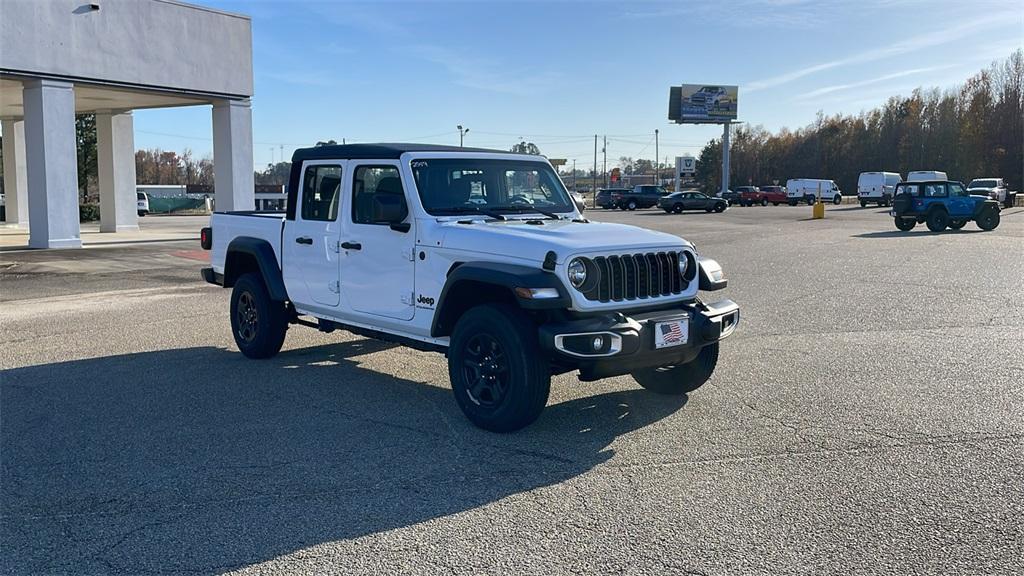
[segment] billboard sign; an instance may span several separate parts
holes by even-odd
[[[722,123],[737,119],[738,86],[688,84],[670,88],[670,94],[669,119],[678,123]]]

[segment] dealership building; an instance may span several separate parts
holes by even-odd
[[[171,0],[2,0],[0,7],[0,117],[3,140],[3,173],[7,225],[28,228],[30,248],[81,247],[75,114],[95,113],[96,121],[98,177],[102,233],[137,229],[133,110],[205,105],[211,108],[216,202],[218,210],[252,209],[254,205],[251,99],[253,89],[251,23],[248,17]]]

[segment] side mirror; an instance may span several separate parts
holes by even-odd
[[[377,224],[389,224],[393,230],[405,232],[409,230],[410,225],[403,222],[408,215],[408,209],[404,195],[399,194],[374,194],[372,215],[373,222]]]

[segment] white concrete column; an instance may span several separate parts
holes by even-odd
[[[251,107],[249,99],[242,100],[225,100],[214,103],[212,113],[214,157],[215,202],[217,211],[243,210],[253,210],[255,206],[254,189],[254,173],[252,143],[252,126]]]
[[[75,103],[72,83],[49,80],[30,80],[25,82],[23,92],[27,179],[30,226],[29,246],[33,248],[52,248],[81,247],[75,130]]]
[[[27,173],[25,151],[25,135],[24,124],[23,120],[4,119],[0,121],[3,134],[3,159],[6,224],[20,228],[28,228]]]
[[[113,113],[106,111],[97,111],[96,116],[98,176],[100,196],[100,232],[114,232],[138,230],[135,157],[133,133],[133,117],[131,112]]]

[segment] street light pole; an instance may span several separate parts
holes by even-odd
[[[655,173],[654,180],[655,180],[654,185],[658,185],[659,181],[658,158],[659,160],[659,130],[655,128],[655,136],[656,152],[654,160],[654,169]]]
[[[469,132],[469,128],[465,128],[461,125],[457,125],[457,128],[459,132],[460,138],[460,142],[459,146],[463,148],[464,136],[465,134]]]

